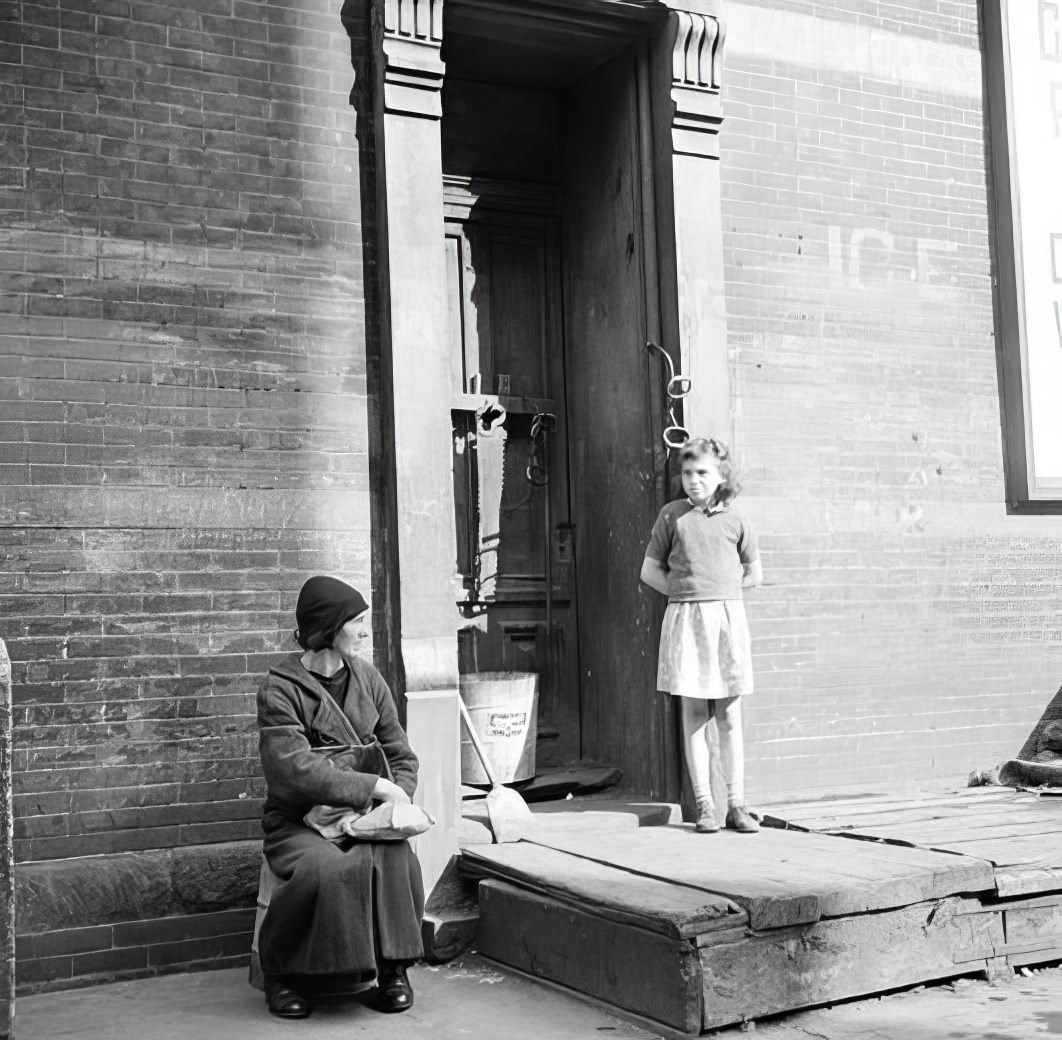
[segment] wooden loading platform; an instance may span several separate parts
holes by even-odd
[[[691,1035],[777,1013],[975,972],[997,973],[1062,957],[1062,799],[999,788],[977,788],[935,797],[903,799],[882,796],[766,807],[764,828],[758,835],[696,834],[688,824],[638,825],[655,818],[642,811],[541,814],[533,839],[514,844],[470,846],[462,852],[461,871],[478,882],[480,924],[476,947],[489,959],[607,1005],[663,1032]]]

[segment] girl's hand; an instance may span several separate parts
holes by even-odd
[[[401,804],[410,803],[411,799],[401,787],[386,778],[381,777],[377,781],[373,791],[373,799],[380,801]]]
[[[763,580],[762,566],[760,560],[757,559],[743,566],[743,574],[742,587],[745,588],[755,587],[761,585]]]
[[[668,595],[667,573],[661,562],[650,557],[646,557],[643,562],[640,574],[640,580],[649,587],[663,595]]]

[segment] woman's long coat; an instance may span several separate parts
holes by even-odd
[[[351,727],[363,744],[378,740],[388,760],[395,782],[411,797],[416,786],[418,762],[400,725],[392,695],[378,670],[357,658],[348,661],[350,675],[345,696],[335,702],[302,664],[298,653],[273,666],[259,689],[257,700],[260,754],[267,787],[263,821],[265,857],[277,881],[258,937],[262,972],[272,975],[330,975],[375,972],[378,957],[409,961],[421,956],[422,881],[418,864],[407,841],[369,843],[347,839],[336,845],[302,823],[303,816],[316,804],[362,808],[370,801],[378,775],[344,769],[319,749],[352,744]]]

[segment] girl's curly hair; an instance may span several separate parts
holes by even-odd
[[[680,466],[687,460],[711,457],[716,461],[723,481],[712,495],[711,505],[725,505],[740,493],[741,486],[737,478],[736,469],[731,460],[729,448],[725,443],[714,438],[692,438],[684,443],[679,452],[679,462]]]

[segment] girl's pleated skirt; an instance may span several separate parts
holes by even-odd
[[[750,695],[754,689],[749,632],[742,599],[669,603],[663,620],[659,652],[657,688],[673,695],[710,700]]]

